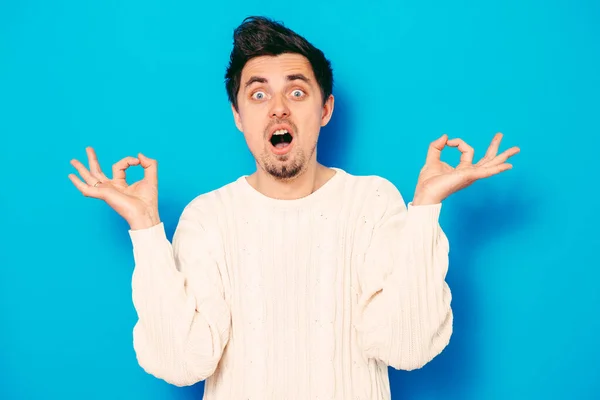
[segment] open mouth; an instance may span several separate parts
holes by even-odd
[[[274,148],[280,150],[284,149],[290,145],[293,140],[293,136],[289,132],[287,129],[279,129],[274,132],[271,136],[270,141]]]

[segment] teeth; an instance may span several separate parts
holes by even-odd
[[[281,129],[276,131],[272,134],[275,135],[283,135],[289,132],[285,129]]]

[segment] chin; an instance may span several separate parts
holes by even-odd
[[[290,180],[300,175],[303,171],[306,165],[306,160],[303,154],[288,154],[281,156],[275,156],[271,154],[263,156],[261,164],[263,169],[271,176],[279,180]]]
[[[297,165],[287,166],[278,166],[268,165],[265,169],[268,174],[273,177],[279,180],[290,180],[300,175],[302,171],[302,167]]]

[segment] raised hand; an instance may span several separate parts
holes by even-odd
[[[444,135],[430,144],[425,165],[420,172],[413,202],[414,205],[431,204],[439,203],[452,194],[470,185],[480,179],[489,177],[511,169],[512,165],[506,161],[521,150],[517,147],[513,147],[497,155],[503,135],[499,132],[494,137],[484,157],[475,164],[472,163],[474,154],[473,148],[460,139],[448,139],[447,135]],[[440,160],[441,152],[446,146],[458,148],[461,152],[460,163],[454,168]]]
[[[103,200],[129,223],[131,229],[142,229],[150,227],[160,222],[158,211],[157,162],[139,153],[138,158],[132,157],[126,157],[114,164],[112,168],[113,179],[108,179],[101,169],[95,151],[90,147],[86,147],[89,164],[89,170],[80,162],[74,158],[71,162],[83,179],[83,182],[74,174],[69,174],[69,178],[84,196]],[[126,181],[126,170],[131,166],[141,165],[144,169],[144,175],[143,179],[130,185]]]

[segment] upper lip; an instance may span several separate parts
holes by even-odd
[[[281,123],[283,124],[277,124],[270,128],[269,135],[268,139],[270,140],[274,133],[279,130],[284,129],[292,136],[292,139],[294,137],[294,133],[290,125],[285,123]]]

